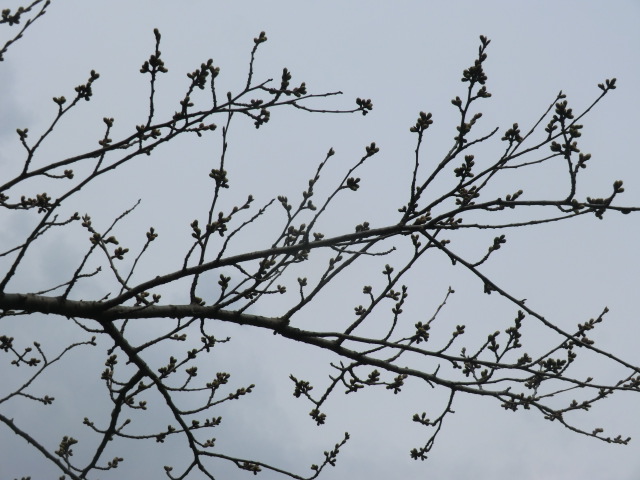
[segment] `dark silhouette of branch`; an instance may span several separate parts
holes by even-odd
[[[637,212],[640,208],[616,204],[624,189],[618,180],[604,196],[578,196],[579,174],[593,159],[579,148],[583,118],[617,86],[615,78],[598,85],[602,93],[582,112],[574,113],[561,91],[531,127],[523,129],[516,123],[502,134],[501,156],[477,163],[472,150],[481,143],[498,141],[498,128],[481,126],[480,104],[490,98],[484,65],[490,40],[481,35],[477,59],[462,74],[465,93],[451,102],[460,115],[450,149],[430,169],[424,165],[421,147],[435,116],[422,111],[410,131],[417,136],[412,172],[405,199],[390,199],[398,210],[395,222],[375,226],[375,217],[337,235],[326,236],[316,228],[345,195],[356,195],[363,181],[357,175],[380,148],[373,142],[323,198],[315,190],[336,151],[329,149],[297,201],[281,195],[256,209],[253,196],[231,207],[222,201],[232,185],[227,175],[229,130],[237,118],[248,118],[256,128],[263,128],[279,108],[295,108],[305,113],[367,114],[374,108],[370,99],[357,98],[355,108],[335,109],[310,108],[308,101],[341,93],[309,93],[304,82],[292,87],[292,74],[285,67],[279,82],[256,80],[255,57],[267,38],[264,31],[253,40],[246,83],[238,92],[219,97],[216,80],[221,71],[209,59],[188,75],[189,83],[171,118],[160,118],[155,104],[163,75],[169,73],[161,52],[161,34],[155,29],[153,52],[139,71],[149,79],[149,103],[145,121],[129,133],[112,140],[113,118],[103,118],[105,128],[96,150],[43,162],[40,146],[79,104],[92,98],[99,74],[92,70],[86,82],[76,87],[71,102],[63,96],[53,98],[58,110],[40,135],[21,127],[16,132],[25,152],[23,168],[12,178],[0,178],[0,207],[11,216],[37,212],[37,221],[18,243],[0,246],[7,266],[0,281],[0,319],[11,322],[27,315],[46,314],[68,319],[87,340],[72,342],[50,360],[45,346],[25,347],[29,340],[0,335],[1,360],[28,372],[21,387],[0,396],[0,421],[44,456],[56,470],[73,479],[97,478],[128,457],[117,441],[181,439],[191,456],[179,473],[171,465],[163,468],[168,479],[184,479],[196,471],[208,478],[216,478],[210,459],[224,460],[254,474],[267,470],[296,479],[314,479],[332,465],[349,438],[347,433],[305,476],[253,457],[241,458],[221,452],[210,435],[222,418],[209,416],[214,407],[252,394],[254,383],[229,391],[229,372],[199,375],[200,360],[227,339],[215,338],[212,325],[222,322],[265,329],[284,338],[336,354],[328,384],[317,396],[310,382],[290,374],[294,395],[311,403],[310,417],[319,426],[327,421],[323,408],[343,386],[346,395],[375,387],[400,395],[406,382],[415,381],[448,391],[448,402],[434,418],[415,412],[412,420],[428,429],[426,442],[410,451],[411,458],[426,460],[458,395],[465,394],[492,398],[507,410],[531,409],[577,433],[612,443],[627,444],[629,438],[605,436],[601,428],[587,428],[566,413],[589,410],[593,404],[621,391],[640,393],[640,367],[596,345],[589,332],[604,321],[607,310],[568,331],[533,309],[481,270],[508,241],[505,231],[572,219],[579,216]],[[153,256],[152,244],[161,240],[153,227],[137,233],[143,245],[134,252],[118,241],[122,220],[136,214],[137,203],[114,219],[108,229],[100,230],[89,214],[65,213],[81,190],[107,174],[114,183],[122,166],[153,154],[165,144],[185,135],[212,136],[220,133],[221,152],[208,174],[212,182],[210,201],[196,217],[175,219],[190,227],[191,243],[185,251],[175,251],[175,267],[141,270],[141,259]],[[32,383],[73,350],[85,347],[100,349],[106,361],[101,377],[112,406],[100,419],[84,419],[88,437],[93,435],[91,454],[73,456],[73,445],[87,440],[64,436],[55,452],[1,410],[9,399],[38,402],[53,409],[54,397],[32,393]],[[455,291],[450,287],[430,320],[409,319],[403,309],[413,300],[409,276],[426,256],[443,255],[479,281],[486,294],[495,293],[513,305],[515,318],[507,329],[487,332],[485,341],[465,340],[465,325],[458,325],[446,336],[434,328]],[[77,253],[64,281],[37,291],[12,291],[18,271],[28,268],[32,254],[52,231],[70,233],[75,226],[87,231],[89,243]],[[305,319],[334,280],[364,263],[379,265],[380,280],[363,279],[361,304],[355,300],[351,319],[333,332]],[[515,184],[498,196],[489,189],[508,171],[525,184],[528,168],[544,168],[550,162],[564,161],[566,191],[557,198],[533,198]],[[572,368],[585,351],[621,368],[624,373],[616,379],[575,376]],[[461,233],[488,229],[501,231],[474,260],[456,250]],[[538,354],[528,354],[522,324],[535,321],[546,330],[550,347]],[[0,23],[15,24],[39,4],[41,8],[0,51],[0,57],[50,5],[39,0],[13,14],[4,11]],[[81,285],[108,276],[114,288],[101,298],[87,298],[79,293]],[[128,411],[140,418],[158,402],[167,410],[167,426],[128,419]],[[285,299],[286,307],[269,315],[255,315],[249,309],[276,295]],[[164,302],[160,290],[169,285],[183,289],[184,303]],[[144,338],[132,333],[140,319],[155,319],[162,328],[149,330]],[[25,194],[27,180],[41,186],[57,185],[59,194]],[[179,353],[159,358],[147,353],[164,344],[182,345]],[[208,105],[196,105],[195,91],[209,90]],[[215,291],[202,283],[205,273],[219,277]],[[250,238],[254,246],[236,253],[240,235]],[[281,225],[272,219],[279,209],[285,213]],[[323,267],[303,269],[314,261]],[[436,181],[449,186],[434,190]],[[109,460],[106,452],[121,452]]]

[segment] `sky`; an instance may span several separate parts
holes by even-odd
[[[377,227],[392,221],[406,194],[416,142],[409,130],[420,111],[432,111],[435,122],[424,143],[426,162],[437,162],[450,149],[457,119],[450,99],[465,92],[460,73],[476,59],[479,34],[491,38],[486,66],[492,98],[483,103],[482,131],[534,123],[561,89],[577,111],[599,95],[597,83],[616,76],[619,85],[585,120],[581,149],[593,155],[581,191],[590,196],[606,196],[614,180],[625,180],[621,204],[640,206],[640,169],[635,143],[640,105],[640,3],[636,1],[409,1],[239,2],[150,0],[95,2],[54,0],[49,10],[6,55],[0,69],[0,172],[15,172],[24,157],[14,131],[28,126],[31,133],[44,130],[55,113],[52,96],[73,96],[73,87],[85,81],[91,68],[100,73],[92,101],[80,106],[42,148],[42,162],[96,148],[105,116],[115,118],[115,138],[145,120],[149,87],[138,68],[154,48],[153,28],[162,31],[162,55],[169,69],[158,85],[159,111],[172,113],[187,84],[186,74],[210,58],[221,68],[220,91],[236,91],[244,84],[252,39],[265,30],[269,40],[258,50],[256,78],[278,78],[284,66],[293,72],[293,83],[305,82],[311,92],[343,91],[343,97],[327,99],[325,106],[352,107],[355,97],[371,98],[375,107],[369,115],[313,115],[298,111],[274,111],[269,123],[257,131],[249,121],[239,120],[229,132],[230,205],[252,193],[261,204],[277,195],[298,196],[331,146],[337,155],[317,191],[327,191],[373,140],[381,149],[363,172],[359,200],[346,199],[327,216],[324,234],[348,231],[364,220]],[[609,445],[568,431],[533,414],[505,412],[497,403],[475,398],[458,398],[427,461],[411,461],[408,451],[426,440],[426,433],[410,421],[413,413],[438,409],[444,393],[412,383],[397,397],[384,390],[337,396],[326,407],[328,424],[318,429],[307,415],[311,405],[293,397],[289,373],[322,386],[335,358],[263,332],[221,325],[219,331],[234,338],[211,356],[211,371],[230,371],[237,387],[255,382],[257,392],[220,411],[227,419],[216,434],[225,451],[261,458],[303,472],[348,431],[353,435],[334,467],[319,478],[416,479],[601,479],[634,480],[640,477],[640,403],[629,394],[596,406],[582,421],[634,438],[628,447]],[[639,215],[611,215],[602,220],[584,216],[576,221],[508,232],[508,242],[484,270],[527,304],[564,327],[596,317],[606,305],[611,311],[595,337],[604,346],[637,365],[638,314]],[[218,137],[180,140],[78,195],[75,205],[103,227],[140,198],[144,201],[126,221],[118,238],[134,244],[151,224],[162,234],[157,249],[141,267],[140,278],[179,266],[189,237],[189,223],[206,211],[207,192],[200,182],[220,153]],[[464,321],[478,336],[513,318],[514,307],[482,294],[482,285],[437,257],[410,275],[412,296],[407,315],[430,317],[451,284],[456,292],[441,316],[446,328]],[[27,422],[54,445],[66,428],[83,435],[82,416],[99,415],[106,396],[98,377],[105,359],[101,352],[84,352],[36,388],[56,393],[55,417],[41,406],[7,405],[4,413]],[[10,288],[36,290],[65,278],[86,235],[72,229],[57,232],[30,257]],[[364,281],[378,273],[378,263],[350,273],[301,321],[331,324],[353,309]],[[53,478],[52,470],[0,426],[0,453],[1,478]],[[159,478],[150,467],[180,460],[180,449],[152,444],[137,446],[112,478]],[[0,319],[0,331],[64,341],[78,333],[59,319],[39,317],[12,323]],[[516,180],[514,187],[552,196],[563,186],[546,172]],[[1,213],[0,248],[14,244],[32,220]],[[484,252],[492,235],[459,237],[461,251]],[[82,287],[88,298],[97,298],[110,282],[100,278]],[[217,478],[238,478],[240,473],[220,464]],[[591,362],[586,367],[606,377],[610,368]],[[0,375],[13,380],[20,377],[3,362]],[[495,142],[480,151],[484,155],[499,154],[501,146]],[[280,305],[275,301],[254,313],[271,315]],[[256,234],[237,247],[254,248],[262,237]],[[184,300],[182,291],[168,291],[162,298]],[[14,8],[21,3],[6,1],[1,6]]]

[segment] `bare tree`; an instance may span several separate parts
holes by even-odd
[[[220,70],[210,59],[188,74],[189,84],[174,115],[160,119],[156,106],[159,80],[167,71],[160,49],[161,34],[155,30],[155,50],[139,70],[149,79],[148,117],[129,134],[112,139],[113,118],[104,118],[104,132],[97,149],[66,158],[41,158],[41,145],[83,100],[90,101],[99,75],[94,70],[71,98],[53,97],[57,109],[48,128],[38,134],[21,127],[16,131],[25,153],[20,171],[11,178],[2,173],[0,192],[3,222],[25,215],[34,223],[19,242],[1,245],[0,328],[18,324],[25,316],[52,315],[66,325],[74,325],[82,339],[69,341],[62,350],[34,340],[37,335],[25,329],[17,339],[0,332],[3,370],[16,367],[23,377],[18,387],[0,391],[0,405],[29,401],[55,410],[54,396],[37,393],[33,386],[78,348],[98,349],[107,364],[101,376],[111,407],[98,418],[85,418],[87,440],[64,436],[53,449],[17,417],[9,417],[0,406],[0,422],[50,461],[64,478],[96,478],[134,458],[119,447],[119,440],[183,441],[191,455],[184,468],[163,467],[168,478],[187,478],[195,471],[214,479],[213,460],[225,460],[255,474],[266,469],[296,479],[315,478],[336,461],[348,433],[311,468],[311,474],[296,473],[247,454],[246,458],[231,456],[218,449],[211,434],[223,419],[214,415],[218,406],[252,393],[253,384],[229,391],[229,372],[213,373],[205,358],[227,339],[216,337],[216,326],[223,322],[251,326],[335,355],[326,385],[317,391],[307,380],[290,375],[293,396],[310,403],[312,421],[321,426],[327,419],[322,407],[339,391],[354,393],[366,388],[379,388],[399,394],[407,382],[419,382],[448,392],[448,402],[437,416],[415,413],[412,420],[426,427],[425,442],[410,451],[412,458],[425,460],[458,394],[491,397],[508,411],[532,410],[572,431],[610,443],[626,444],[630,439],[586,427],[569,414],[584,410],[620,391],[640,392],[640,368],[597,346],[588,335],[605,317],[607,309],[567,331],[556,325],[483,273],[484,266],[507,241],[503,231],[590,216],[639,211],[638,207],[619,206],[614,202],[624,189],[618,180],[604,198],[578,195],[578,178],[592,159],[578,147],[584,117],[617,86],[614,78],[599,85],[600,93],[584,111],[575,114],[561,91],[532,126],[515,125],[503,132],[481,130],[478,105],[490,97],[484,65],[490,40],[482,35],[476,60],[462,75],[463,93],[451,101],[460,116],[450,148],[434,166],[424,167],[421,146],[434,119],[422,111],[410,129],[415,135],[415,155],[404,198],[390,199],[398,208],[395,222],[386,225],[364,222],[338,235],[324,236],[317,228],[333,204],[359,191],[359,171],[380,149],[372,142],[325,197],[315,192],[335,153],[331,148],[297,200],[280,196],[256,208],[253,196],[228,209],[222,203],[231,185],[227,172],[227,136],[232,120],[249,117],[257,129],[264,127],[275,109],[292,108],[311,113],[369,113],[372,100],[358,98],[354,108],[324,109],[311,106],[310,100],[336,95],[341,92],[312,94],[303,82],[293,87],[291,73],[285,68],[279,83],[255,78],[254,59],[260,45],[268,39],[263,32],[253,41],[246,83],[235,92],[220,96],[216,83]],[[120,243],[122,220],[135,215],[136,204],[101,229],[89,214],[76,213],[78,192],[106,176],[117,186],[122,166],[154,154],[166,143],[185,135],[198,136],[220,135],[221,149],[215,164],[210,166],[211,194],[209,205],[174,221],[190,224],[191,246],[175,255],[181,266],[171,269],[158,260],[156,271],[139,267],[162,239],[154,228],[137,231],[140,247]],[[402,313],[411,300],[407,277],[427,255],[442,255],[477,279],[485,293],[504,297],[514,308],[510,326],[501,331],[489,326],[484,341],[464,341],[465,325],[458,325],[446,334],[437,328],[440,312],[455,291],[449,287],[434,315],[417,320]],[[12,292],[12,280],[31,265],[33,255],[53,232],[76,236],[88,237],[84,251],[77,251],[62,283],[26,292]],[[361,278],[362,300],[355,300],[350,319],[331,331],[312,318],[315,302],[340,275],[369,264],[379,265],[381,284]],[[544,168],[551,163],[564,162],[566,189],[560,198],[532,198],[521,189],[530,169]],[[0,23],[22,29],[0,51],[1,56],[47,8],[50,2],[38,0],[15,12],[3,11]],[[620,367],[618,378],[586,377],[572,373],[583,352]],[[472,231],[499,231],[476,259],[460,254],[457,248]],[[549,348],[535,354],[526,348],[522,325],[531,321],[546,329]],[[476,163],[473,152],[480,143],[502,141],[501,155]],[[87,298],[82,287],[101,278],[111,283],[111,289],[102,296]],[[161,403],[169,419],[149,425],[145,415]],[[135,329],[144,318],[161,320],[154,329]],[[184,298],[184,303],[164,303],[167,290]],[[181,354],[158,354],[158,346],[169,344]],[[72,456],[76,443],[92,445],[83,455]],[[269,303],[275,295],[285,299],[286,309]],[[200,89],[208,94],[208,104],[195,102]],[[253,248],[238,251],[239,239],[252,242]],[[273,315],[255,315],[256,305]],[[508,175],[509,191],[500,183]]]

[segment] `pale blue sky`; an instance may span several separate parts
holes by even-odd
[[[84,82],[91,68],[101,73],[92,102],[81,106],[44,149],[42,162],[94,148],[102,133],[104,115],[116,118],[115,137],[145,120],[148,85],[138,70],[153,48],[153,27],[163,34],[162,53],[170,72],[159,83],[159,110],[173,113],[187,83],[186,73],[210,57],[221,70],[221,92],[242,86],[253,38],[264,29],[270,40],[261,47],[256,64],[257,78],[278,77],[285,66],[313,92],[342,90],[344,97],[326,101],[330,105],[352,105],[356,96],[373,99],[374,111],[366,117],[310,115],[295,111],[274,111],[270,123],[257,132],[249,121],[238,121],[230,133],[229,169],[235,199],[252,192],[262,203],[277,194],[298,195],[330,146],[338,153],[326,181],[336,180],[372,140],[382,148],[362,176],[361,202],[347,200],[324,228],[326,233],[342,231],[366,219],[376,227],[393,220],[395,211],[404,199],[415,145],[409,130],[420,110],[432,112],[435,120],[423,150],[434,164],[450,149],[457,119],[450,100],[463,92],[460,74],[475,58],[480,33],[492,39],[486,68],[493,97],[484,103],[481,131],[533,123],[561,89],[577,111],[598,96],[597,82],[617,76],[619,87],[586,118],[582,147],[594,158],[584,175],[584,193],[605,197],[615,179],[624,179],[626,191],[619,203],[640,206],[640,169],[635,142],[640,101],[640,1],[349,1],[182,1],[54,1],[50,11],[9,51],[0,67],[0,172],[19,168],[22,156],[14,131],[19,126],[38,133],[54,115],[53,96],[72,96],[73,86]],[[397,398],[384,391],[337,397],[327,408],[330,421],[320,430],[306,416],[311,406],[293,398],[288,373],[324,381],[328,356],[246,328],[229,330],[235,341],[215,356],[215,371],[227,368],[240,385],[257,383],[256,393],[229,408],[228,421],[215,436],[231,454],[250,448],[254,456],[304,472],[349,429],[353,438],[339,458],[337,467],[319,477],[334,480],[365,479],[599,479],[634,480],[640,477],[640,410],[637,398],[623,397],[606,402],[583,421],[638,438],[625,448],[578,436],[533,415],[505,412],[494,402],[473,398],[459,398],[427,462],[412,462],[407,452],[427,437],[410,419],[413,413],[436,408],[442,394],[415,384]],[[612,215],[508,233],[508,243],[485,271],[549,319],[566,326],[598,315],[606,304],[611,310],[597,340],[637,365],[638,320],[639,216]],[[103,226],[141,197],[143,201],[123,237],[134,241],[151,224],[161,233],[157,254],[174,269],[183,257],[169,261],[189,237],[188,224],[204,211],[195,211],[208,192],[200,190],[193,172],[208,172],[220,149],[217,139],[180,141],[80,195],[77,202]],[[430,315],[450,283],[457,291],[442,320],[452,325],[465,321],[480,333],[488,322],[512,318],[514,309],[482,294],[480,285],[462,272],[437,259],[415,274],[413,313]],[[75,243],[87,240],[76,230],[77,239],[61,236],[40,251],[14,285],[17,289],[37,280],[49,286],[74,256]],[[23,454],[23,446],[0,427],[0,450],[13,453],[0,459],[0,477],[52,478],[50,468]],[[307,321],[333,321],[336,310],[352,311],[353,298],[368,272],[362,270],[346,280],[337,296],[322,304]],[[177,454],[153,443],[123,464],[120,478],[159,478],[148,466]],[[55,396],[67,404],[60,418],[75,419],[95,393],[85,386],[80,400],[61,389]],[[552,177],[533,175],[513,187],[554,195],[560,185]],[[471,236],[461,250],[485,251],[488,237]],[[238,478],[238,472],[224,468],[219,478]],[[501,150],[497,143],[482,152],[488,156]],[[51,437],[59,438],[58,426],[51,424]],[[107,184],[116,185],[116,195],[108,194]],[[96,357],[96,371],[102,370],[102,357]],[[104,386],[94,381],[100,396]],[[12,219],[11,230],[21,227]]]

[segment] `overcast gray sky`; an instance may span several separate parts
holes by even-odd
[[[578,111],[600,94],[596,84],[615,76],[619,87],[586,118],[581,148],[594,158],[584,176],[583,193],[605,197],[615,179],[624,179],[626,192],[619,203],[640,206],[640,168],[636,146],[640,91],[640,1],[622,1],[322,1],[111,1],[55,0],[49,12],[9,51],[0,67],[0,173],[22,167],[15,127],[41,131],[55,112],[51,96],[72,96],[74,86],[84,82],[91,68],[101,73],[92,101],[78,109],[43,150],[56,159],[94,148],[102,133],[104,115],[117,119],[114,137],[145,121],[149,85],[138,70],[153,48],[153,27],[163,32],[161,51],[169,70],[159,84],[160,108],[172,113],[188,82],[185,74],[210,57],[221,70],[221,91],[238,90],[244,81],[252,39],[264,29],[269,39],[258,54],[256,77],[277,79],[285,66],[293,72],[294,84],[304,80],[312,92],[342,90],[345,95],[326,104],[350,107],[357,96],[373,99],[374,111],[365,117],[312,115],[297,111],[273,111],[271,122],[257,132],[249,121],[237,122],[230,134],[229,169],[235,199],[252,192],[261,203],[276,195],[298,196],[330,146],[338,153],[328,179],[336,180],[372,140],[382,148],[362,176],[361,200],[335,210],[325,233],[349,230],[363,219],[378,227],[391,220],[406,193],[415,145],[410,129],[420,110],[433,112],[435,122],[426,139],[425,154],[435,163],[450,149],[457,119],[450,100],[464,91],[460,73],[474,61],[481,33],[492,39],[486,66],[492,98],[483,103],[483,131],[535,122],[560,89]],[[533,414],[504,412],[494,401],[459,397],[427,462],[412,462],[408,450],[424,442],[426,433],[410,421],[413,413],[436,409],[443,395],[414,385],[397,397],[384,390],[337,397],[326,409],[330,421],[319,430],[307,416],[310,405],[292,397],[289,374],[324,382],[331,357],[259,332],[223,327],[235,340],[215,354],[213,371],[230,371],[239,386],[256,382],[256,393],[227,409],[228,422],[215,434],[231,454],[252,450],[253,456],[303,472],[348,431],[353,434],[336,465],[320,478],[413,479],[600,479],[635,480],[640,478],[640,402],[631,396],[610,400],[583,418],[585,424],[638,438],[628,446],[613,446],[572,433]],[[566,326],[586,321],[607,306],[612,310],[596,338],[602,345],[638,365],[638,267],[639,217],[612,215],[599,222],[591,216],[571,223],[510,232],[508,243],[486,271],[550,320]],[[90,189],[77,202],[103,226],[141,197],[143,201],[126,234],[135,239],[152,224],[164,240],[156,254],[166,261],[189,236],[188,224],[205,210],[197,203],[207,196],[192,185],[194,171],[208,172],[221,147],[217,139],[181,141],[156,153],[151,163],[139,164],[108,180],[115,190]],[[483,294],[476,280],[435,260],[427,270],[416,272],[413,311],[431,314],[451,284],[457,291],[442,319],[452,325],[465,321],[477,327],[512,318],[515,309]],[[12,287],[30,289],[33,281],[51,286],[73,258],[76,239],[60,235],[37,254]],[[57,478],[48,465],[36,461],[16,438],[0,427],[0,478]],[[79,422],[92,409],[98,412],[104,387],[94,380],[82,386],[48,385],[63,406],[56,418]],[[179,454],[155,444],[139,449],[111,478],[160,478],[150,464],[162,465]],[[335,298],[322,304],[308,321],[327,321],[339,306],[347,313],[358,300],[351,300],[365,282],[355,271]],[[540,175],[513,187],[554,194],[555,179]],[[79,375],[102,370],[104,358],[97,354],[70,368]],[[1,245],[10,244],[11,232],[25,227],[2,216]],[[63,332],[51,319],[28,322],[33,332]],[[49,419],[42,434],[57,440],[64,430]],[[222,468],[220,478],[238,478],[243,473]],[[0,331],[17,332],[24,326],[4,323]],[[38,421],[47,415],[33,412],[34,428],[42,428]],[[98,295],[101,280],[86,295]],[[5,1],[1,6],[14,8],[20,2]],[[20,406],[9,406],[18,419]],[[80,242],[87,235],[74,231]],[[8,366],[0,363],[0,377]],[[81,435],[82,425],[71,427]]]

